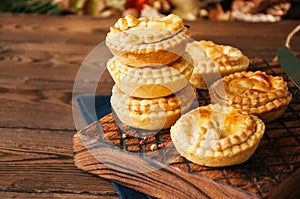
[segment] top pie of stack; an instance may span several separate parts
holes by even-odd
[[[171,14],[165,17],[140,18],[136,18],[130,15],[119,19],[110,29],[110,31],[107,35],[106,40],[106,44],[112,53],[119,58],[120,61],[124,64],[137,67],[166,65],[173,62],[179,58],[184,51],[186,43],[189,41],[191,35],[190,31],[184,24],[181,18],[175,15]]]

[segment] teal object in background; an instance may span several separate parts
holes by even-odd
[[[292,52],[288,47],[283,46],[283,47],[278,48],[277,53],[278,60],[280,65],[283,69],[283,70],[290,78],[295,84],[299,89],[300,87],[300,61]]]

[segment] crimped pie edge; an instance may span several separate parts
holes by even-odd
[[[190,106],[193,101],[195,97],[195,91],[192,87],[188,85],[179,91],[174,94],[164,97],[155,98],[151,99],[143,98],[132,97],[125,93],[114,84],[112,91],[113,96],[112,98],[112,102],[119,107],[125,110],[133,111],[139,113],[148,113],[153,112],[151,113],[160,112],[171,111],[179,108],[185,110]],[[155,105],[157,108],[150,107]]]
[[[238,144],[234,145],[231,147],[227,147],[222,151],[214,151],[210,150],[210,152],[204,152],[205,155],[201,157],[196,155],[196,150],[192,151],[185,149],[192,147],[188,143],[184,145],[182,144],[182,140],[187,139],[183,136],[181,134],[185,135],[192,131],[191,124],[195,129],[200,128],[195,126],[195,122],[187,122],[186,120],[194,121],[198,119],[194,117],[199,114],[198,112],[201,107],[198,107],[185,114],[172,126],[170,131],[171,133],[171,137],[176,148],[180,154],[193,162],[197,164],[209,166],[228,166],[233,164],[237,164],[247,160],[252,154],[258,145],[264,133],[265,127],[264,123],[257,116],[251,115],[251,117],[255,123],[256,127],[254,132],[248,138],[245,142]],[[236,161],[236,156],[233,161],[229,159],[234,156],[239,155],[243,156],[243,153],[247,153],[245,157],[238,158]],[[207,106],[202,106],[205,108],[207,107],[222,106],[218,104],[211,104]],[[226,162],[215,163],[219,158],[224,159]],[[179,145],[178,140],[179,139],[181,140]],[[222,139],[226,140],[229,138],[224,138]],[[246,152],[249,150],[249,154]],[[185,119],[190,118],[191,119]],[[192,143],[192,141],[189,142]]]
[[[160,75],[154,75],[153,79],[150,77],[145,77],[145,75],[141,75],[141,77],[124,74],[119,71],[113,57],[107,64],[107,68],[113,79],[120,89],[130,95],[137,97],[144,97],[149,98],[166,96],[176,92],[185,87],[188,83],[188,81],[191,75],[193,70],[193,66],[188,61],[184,61],[185,64],[172,63],[168,66],[164,66],[161,68],[152,68],[151,72],[160,70],[165,69],[170,71],[169,75],[173,75],[172,76],[161,78],[156,77]],[[151,93],[150,90],[157,89],[161,91],[159,92]],[[177,69],[172,69],[172,64],[174,64],[174,67],[176,68],[180,67],[178,72]],[[142,73],[143,69],[133,69],[131,70],[137,70]],[[178,62],[180,63],[183,59],[182,57]],[[159,74],[164,74],[166,73],[160,72]]]
[[[237,72],[224,77],[213,84],[210,88],[210,92],[211,98],[213,103],[221,103],[221,104],[225,103],[228,105],[243,109],[243,110],[247,110],[256,115],[264,113],[278,108],[287,105],[291,101],[292,95],[288,90],[287,85],[283,78],[279,76],[274,76],[268,75],[264,72],[260,71],[243,71],[241,72]],[[255,96],[239,96],[235,94],[228,91],[228,85],[231,80],[235,80],[242,77],[251,77],[255,74],[263,74],[272,79],[271,82],[272,84],[276,79],[276,89],[271,89],[269,92]]]
[[[121,56],[127,53],[142,54],[144,54],[152,52],[156,52],[160,50],[171,51],[173,47],[179,46],[183,43],[187,43],[187,42],[190,38],[191,34],[189,29],[187,28],[183,28],[183,29],[172,37],[156,42],[152,43],[142,44],[131,44],[127,42],[124,42],[120,39],[114,37],[106,39],[106,44],[111,51],[116,55]],[[123,37],[126,35],[118,35],[118,37]]]
[[[126,101],[129,101],[132,97],[123,93],[121,97],[115,93],[114,92],[111,98],[111,104],[114,111],[121,121],[125,124],[132,127],[141,129],[152,130],[169,128],[179,119],[181,115],[189,110],[194,100],[195,96],[187,97],[186,92],[191,95],[195,95],[195,91],[191,92],[185,91],[193,88],[188,85],[189,89],[185,88],[180,92],[176,93],[178,98],[180,98],[182,105],[178,106],[171,106],[168,111],[162,107],[158,108],[157,112],[152,110],[151,111],[137,110],[131,106],[126,106]],[[121,101],[125,101],[123,104]]]

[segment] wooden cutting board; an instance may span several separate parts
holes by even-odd
[[[141,130],[129,127],[120,123],[114,115],[110,114],[91,124],[74,135],[74,158],[76,166],[85,171],[116,182],[139,191],[158,198],[274,198],[299,197],[300,171],[300,91],[286,76],[277,62],[267,62],[261,59],[251,59],[250,70],[261,70],[273,75],[281,75],[288,83],[289,88],[294,96],[285,114],[275,121],[266,124],[266,132],[259,146],[254,154],[249,160],[242,164],[228,167],[214,168],[197,165],[188,161],[179,155],[171,141],[168,129],[157,132],[148,132],[156,135],[143,139]],[[197,104],[204,105],[210,103],[208,91],[199,90]],[[160,147],[154,151],[150,150],[153,143]]]

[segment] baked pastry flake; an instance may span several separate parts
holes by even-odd
[[[222,106],[218,104],[211,104],[206,106],[202,106],[192,110],[185,114],[171,127],[170,131],[172,140],[178,152],[187,159],[197,164],[207,166],[215,167],[228,166],[245,162],[252,156],[260,142],[265,130],[265,124],[256,116],[252,115],[247,112],[240,109],[235,109],[231,107]]]

